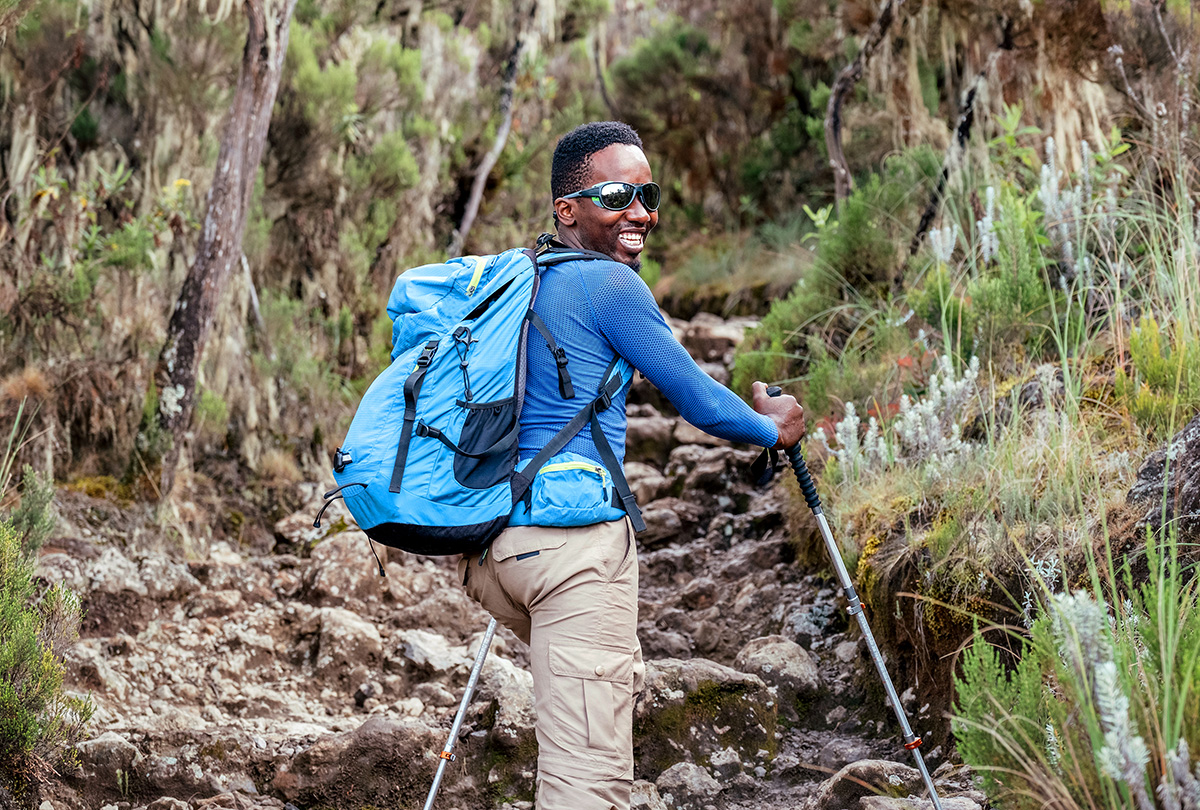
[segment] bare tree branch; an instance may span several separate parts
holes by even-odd
[[[519,31],[506,68],[502,87],[500,103],[501,123],[494,142],[478,167],[464,214],[459,226],[454,232],[448,251],[450,257],[461,256],[469,233],[478,214],[488,177],[504,149],[511,129],[514,110],[515,87],[520,61],[530,37],[529,31]],[[536,9],[536,2],[532,8],[530,17]]]
[[[600,34],[602,27],[598,26],[593,41],[593,63],[598,87],[602,100],[612,119],[618,118],[614,103],[609,93],[601,59],[601,49],[603,45]]]
[[[216,305],[235,265],[241,261],[243,234],[257,170],[262,160],[270,118],[287,48],[290,20],[297,0],[245,0],[248,34],[230,113],[224,131],[197,252],[171,317],[154,376],[159,402],[156,421],[170,442],[162,458],[160,498],[168,498],[173,487],[182,441],[191,424],[195,405],[196,378],[200,360],[212,326]]]
[[[1000,53],[999,49],[990,56],[986,66],[975,78],[968,91],[958,118],[953,137],[947,149],[942,168],[937,185],[931,195],[909,247],[909,254],[915,256],[925,235],[938,213],[946,186],[952,174],[961,166],[974,119],[974,109],[977,96],[985,87],[990,73]]]
[[[904,0],[887,0],[876,21],[868,31],[861,48],[853,61],[841,70],[835,80],[829,100],[824,124],[826,145],[835,181],[835,201],[840,209],[843,200],[849,196],[852,180],[845,158],[842,146],[841,129],[842,124],[841,115],[845,98],[863,74],[866,62],[871,58],[882,42]]]

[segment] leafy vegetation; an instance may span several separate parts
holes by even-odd
[[[0,785],[19,796],[49,774],[64,754],[63,746],[75,742],[92,713],[91,701],[63,693],[62,652],[76,638],[80,617],[79,598],[60,584],[38,595],[34,585],[32,564],[23,552],[15,532],[7,522],[0,522]]]
[[[18,442],[14,441],[19,434],[16,425],[0,460],[0,788],[20,797],[48,776],[63,757],[70,757],[68,747],[76,741],[92,713],[90,700],[64,693],[62,654],[77,636],[81,613],[79,598],[62,584],[40,590],[33,577],[33,556],[53,527],[52,483],[26,466],[18,505],[13,509],[9,476]]]
[[[1093,560],[1091,586],[1077,591],[1059,590],[1053,581],[1041,580],[1037,609],[1028,629],[979,633],[964,657],[962,676],[957,679],[956,731],[960,753],[982,773],[989,794],[1015,808],[1055,806],[1123,808],[1190,807],[1200,801],[1200,779],[1192,765],[1200,740],[1200,694],[1196,691],[1200,648],[1200,618],[1194,573],[1184,562],[1177,536],[1171,535],[1160,545],[1151,537],[1144,554],[1149,576],[1139,583],[1127,562],[1122,571],[1111,569],[1112,558]],[[1013,667],[1012,653],[1021,656]]]

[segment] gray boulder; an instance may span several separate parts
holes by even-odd
[[[461,646],[452,646],[446,638],[438,634],[422,630],[402,630],[395,636],[399,642],[398,653],[420,672],[429,675],[440,675],[461,665],[470,666],[473,660],[467,655],[466,648]]]
[[[316,662],[316,670],[324,676],[336,676],[348,674],[359,667],[374,668],[382,659],[382,639],[375,625],[352,612],[341,608],[324,608],[319,611],[318,618],[320,625]]]
[[[1127,496],[1127,502],[1144,506],[1146,510],[1136,529],[1142,529],[1148,525],[1157,528],[1161,526],[1164,514],[1168,522],[1175,522],[1180,530],[1191,533],[1200,530],[1200,416],[1196,416],[1163,447],[1149,455],[1138,471],[1136,480]]]
[[[922,784],[920,773],[913,767],[885,760],[861,760],[847,765],[823,783],[807,805],[808,810],[859,810],[861,798],[868,796],[907,797],[918,791]]]
[[[641,462],[659,466],[664,465],[671,451],[676,423],[676,419],[658,416],[630,417],[627,421],[626,456],[628,460]]]
[[[742,341],[747,330],[758,325],[758,320],[747,318],[737,318],[726,320],[712,313],[700,312],[685,327],[681,341],[697,361],[719,362],[727,366],[732,358],[732,352]]]
[[[82,742],[76,745],[79,756],[80,765],[85,775],[110,783],[115,789],[122,781],[128,786],[128,781],[135,767],[141,763],[143,757],[140,751],[131,743],[112,730],[93,739]]]
[[[680,762],[670,767],[660,775],[655,784],[664,803],[669,807],[678,810],[700,810],[711,803],[721,792],[721,785],[709,773],[705,768],[690,762]]]
[[[661,797],[655,784],[642,780],[636,780],[632,785],[630,810],[668,810],[668,807]]]
[[[666,659],[646,662],[645,688],[634,712],[634,742],[639,778],[656,778],[669,767],[684,759],[707,764],[715,754],[732,748],[742,762],[754,761],[765,765],[773,755],[776,747],[775,733],[778,717],[775,697],[760,678],[705,659]]]
[[[342,605],[379,599],[389,584],[378,572],[378,568],[369,548],[369,542],[360,531],[337,533],[320,542],[313,551],[306,584],[310,598],[315,604]],[[386,562],[386,549],[380,546],[377,551]]]
[[[636,497],[639,504],[648,504],[664,493],[668,486],[668,481],[659,470],[651,465],[640,462],[631,461],[624,464],[624,473],[632,491]]]
[[[444,743],[439,733],[412,719],[397,720],[373,715],[355,730],[325,737],[295,756],[289,767],[278,771],[272,783],[273,788],[287,801],[300,806],[357,807],[368,806],[415,806],[424,801],[431,783],[437,760],[436,754]]]
[[[797,643],[780,635],[771,635],[754,639],[744,646],[736,658],[736,668],[758,676],[778,689],[781,701],[792,703],[798,698],[808,698],[816,693],[820,684],[818,666],[812,655]]]

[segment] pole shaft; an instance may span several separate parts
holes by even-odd
[[[860,600],[855,590],[847,568],[821,508],[818,506],[812,509],[841,586],[849,601],[849,612],[857,621],[871,657],[894,713],[900,724],[905,743],[910,745],[917,739],[911,727],[868,622]],[[924,783],[930,795],[935,810],[943,810],[938,794],[919,748],[914,745],[911,750]]]
[[[492,617],[485,632],[468,680],[460,706],[456,715],[448,738],[443,750],[430,792],[423,810],[431,810],[442,780],[446,766],[454,749],[465,714],[474,692],[488,651],[497,627],[497,621]]]
[[[935,809],[942,810],[940,799],[919,749],[920,740],[913,733],[868,622],[850,576],[822,509],[816,486],[809,472],[799,443],[785,450],[794,472],[802,494],[816,520],[830,559],[849,603],[848,612],[856,618],[871,657],[893,710],[901,726],[905,742],[905,747],[911,750]],[[782,389],[776,385],[767,389],[768,396],[774,397],[782,395]]]

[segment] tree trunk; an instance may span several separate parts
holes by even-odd
[[[483,159],[476,173],[468,201],[460,224],[453,234],[448,251],[449,257],[457,257],[462,255],[469,233],[477,216],[488,177],[503,151],[510,133],[514,111],[514,101],[515,87],[520,60],[530,35],[528,31],[518,32],[504,76],[500,101],[501,123],[492,146]],[[531,18],[536,10],[534,3]]]
[[[160,498],[166,499],[172,490],[181,446],[192,420],[199,363],[212,326],[215,307],[235,265],[241,261],[243,233],[257,170],[262,158],[272,110],[286,53],[290,21],[297,0],[245,0],[248,34],[231,109],[222,138],[215,175],[208,196],[208,205],[195,259],[186,278],[168,326],[166,339],[152,381],[158,392],[157,424],[168,443],[162,457]]]
[[[604,45],[601,33],[603,30],[603,26],[598,26],[593,39],[593,63],[598,89],[606,109],[611,119],[615,120],[619,118],[615,105],[609,93],[601,58],[601,51]]]
[[[835,198],[839,211],[843,201],[849,196],[852,180],[843,152],[841,138],[841,114],[845,98],[858,80],[862,77],[866,63],[878,48],[904,0],[887,0],[880,12],[879,17],[867,32],[863,45],[853,61],[841,70],[835,80],[828,104],[824,125],[826,145],[835,182]]]

